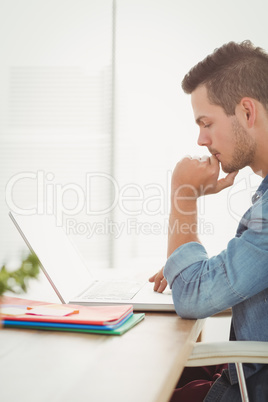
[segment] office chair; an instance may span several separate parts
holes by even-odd
[[[229,341],[225,342],[210,342],[206,343],[199,342],[195,343],[192,353],[188,359],[186,366],[190,367],[222,364],[227,363],[235,363],[242,402],[249,402],[245,378],[242,363],[259,363],[268,364],[268,342],[248,341]]]

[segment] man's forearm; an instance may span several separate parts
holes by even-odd
[[[169,220],[168,247],[167,256],[168,257],[180,246],[186,243],[195,241],[196,242],[201,242],[198,238],[197,227],[197,200],[192,198],[188,199],[184,199],[176,200],[173,196],[173,198]]]
[[[201,196],[208,194],[215,194],[224,189],[232,185],[235,177],[238,172],[229,173],[225,178],[219,179],[220,168],[218,159],[213,154],[211,157],[193,158],[187,156],[178,162],[173,172],[171,183],[171,210],[169,222],[168,249],[167,258],[179,247],[186,243],[195,242],[201,243],[198,237],[197,228],[198,230],[197,219],[197,199]],[[152,276],[149,280],[154,283],[154,291],[163,292],[167,285],[167,281],[164,276],[162,268],[159,272]]]

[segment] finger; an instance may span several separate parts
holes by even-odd
[[[209,159],[212,166],[214,165],[215,166],[219,166],[219,161],[216,157],[215,155],[211,155]]]
[[[155,278],[155,280],[154,291],[158,291],[159,287],[160,287],[162,279],[163,279],[163,275],[160,273],[158,273]]]
[[[200,159],[201,162],[205,162],[209,161],[209,156],[207,155],[203,155]]]
[[[158,291],[159,288],[163,279],[164,279],[163,271],[161,269],[155,276],[154,280],[155,284],[154,287],[154,291]]]
[[[157,274],[153,275],[153,276],[149,278],[149,282],[154,282],[155,280],[155,278]]]
[[[157,291],[159,293],[161,293],[166,289],[167,285],[167,280],[164,278],[161,282],[161,283]]]
[[[158,276],[162,279],[164,277],[163,272],[163,268],[165,267],[162,267],[160,271],[159,271],[155,274],[149,278],[149,282],[155,282],[157,276],[158,278]]]
[[[217,184],[217,190],[218,192],[224,189],[233,185],[234,181],[235,178],[238,173],[238,171],[237,171],[229,173],[225,178],[219,180]]]

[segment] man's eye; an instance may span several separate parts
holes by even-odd
[[[211,124],[204,124],[204,128],[206,128],[210,127]]]

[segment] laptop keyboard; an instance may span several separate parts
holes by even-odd
[[[137,293],[141,288],[143,284],[138,282],[119,281],[105,282],[97,281],[92,284],[92,286],[82,295],[81,299],[85,300],[88,299],[116,300],[125,300],[132,299]]]

